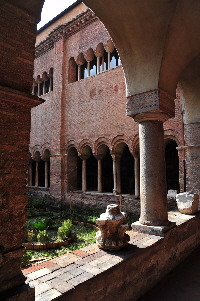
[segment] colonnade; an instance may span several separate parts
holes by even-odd
[[[41,158],[39,152],[36,152],[34,155],[34,159],[30,159],[29,164],[29,170],[28,175],[29,173],[28,182],[28,186],[42,187],[47,188],[50,186],[50,153],[47,149],[45,152],[46,152],[44,156],[42,157]]]
[[[121,154],[119,153],[112,152],[111,154],[113,167],[113,194],[121,194],[121,181],[120,164]],[[135,196],[139,197],[140,185],[140,180],[139,175],[140,165],[139,154],[138,154],[134,156],[134,164],[133,168],[134,172],[135,184],[134,191],[135,189]],[[96,158],[98,163],[97,168],[97,189],[99,193],[103,193],[103,185],[102,181],[103,179],[102,160],[105,156],[101,154],[102,155],[95,155],[95,159]],[[87,191],[87,160],[90,156],[90,154],[86,155],[84,155],[86,154],[78,156],[82,159],[82,190],[83,192]]]

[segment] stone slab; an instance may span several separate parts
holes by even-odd
[[[150,235],[164,236],[165,233],[176,226],[177,225],[173,222],[170,222],[169,225],[165,226],[149,226],[141,224],[139,221],[137,221],[131,224],[131,226],[133,231],[135,231],[143,233]]]

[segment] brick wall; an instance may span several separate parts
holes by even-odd
[[[49,146],[51,154],[60,153],[65,154],[71,146],[75,147],[77,151],[81,153],[81,149],[85,143],[89,144],[94,154],[97,152],[97,147],[101,144],[100,140],[106,142],[111,151],[115,150],[117,144],[123,141],[129,146],[130,151],[134,151],[138,141],[138,124],[131,118],[126,115],[126,89],[123,70],[121,66],[114,68],[78,81],[69,83],[69,74],[71,58],[76,59],[79,53],[86,54],[87,50],[91,47],[94,51],[99,43],[106,45],[110,37],[104,26],[99,20],[95,20],[86,26],[81,30],[64,39],[61,39],[54,43],[54,48],[37,57],[35,64],[34,78],[53,67],[54,71],[53,76],[53,91],[43,96],[45,103],[32,110],[32,123],[30,148],[32,155],[35,150],[41,151],[45,148],[45,144]],[[65,165],[60,167],[60,185],[58,181],[59,176],[54,176],[55,164],[51,166],[51,190],[52,196],[57,198],[65,195],[64,191],[74,190],[75,172],[75,166],[72,162],[68,160]],[[176,107],[176,116],[164,123],[165,137],[176,141],[179,146],[183,144],[182,137],[182,125],[180,99],[179,94],[175,101]],[[181,166],[180,168],[180,178],[183,178]],[[55,177],[57,182],[53,182]]]

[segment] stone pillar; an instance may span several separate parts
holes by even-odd
[[[134,156],[134,169],[135,185],[135,196],[138,197],[139,197],[140,193],[140,163],[139,156]]]
[[[110,54],[112,53],[108,52],[108,71],[110,68]]]
[[[164,145],[164,137],[163,122],[166,116],[162,114],[156,113],[158,114],[151,113],[153,114],[142,115],[137,117],[136,119],[139,123],[140,151],[140,189],[141,211],[140,219],[139,220],[141,224],[148,225],[161,226],[168,225],[167,195],[166,182],[165,168]]]
[[[116,167],[117,181],[117,193],[120,194],[121,192],[121,183],[120,168],[120,157],[117,157],[116,160]]]
[[[78,65],[78,81],[82,80],[81,79],[81,65]]]
[[[84,193],[87,189],[86,173],[86,159],[83,159],[82,162],[82,190]]]
[[[48,165],[48,161],[45,161],[45,188],[48,188],[49,186],[48,180],[49,176],[49,170]]]
[[[53,91],[53,79],[54,78],[50,77],[50,83],[49,92]]]
[[[32,180],[32,160],[29,161],[28,177],[28,186],[32,186],[33,181]]]
[[[112,153],[111,154],[113,161],[113,177],[114,183],[113,194],[121,193],[121,189],[120,172],[120,159],[121,155],[120,154]]]
[[[90,61],[87,61],[87,75],[89,78],[90,74]]]
[[[113,194],[117,194],[117,180],[116,165],[116,158],[113,154],[112,156],[113,162],[113,177],[114,183]]]
[[[98,192],[102,193],[100,192],[102,192],[102,166],[101,161],[102,163],[101,159],[98,159]]]
[[[36,165],[35,176],[35,186],[38,187],[39,185],[39,163],[40,162],[36,161]]]

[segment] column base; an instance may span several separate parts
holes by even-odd
[[[176,223],[174,222],[168,222],[170,223],[166,226],[149,226],[141,224],[138,220],[137,222],[132,223],[131,226],[133,231],[147,234],[151,235],[162,236],[164,237],[164,234],[168,231],[175,227],[176,225]]]
[[[29,284],[25,284],[11,289],[10,290],[5,292],[1,294],[0,295],[0,300],[3,301],[17,301],[21,300],[26,301],[34,301],[35,299],[35,288]]]

